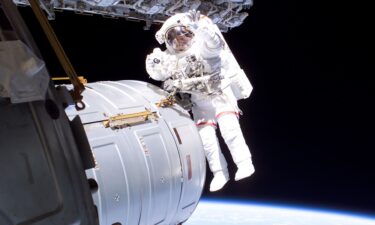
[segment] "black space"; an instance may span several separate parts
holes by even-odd
[[[240,64],[248,75],[254,87],[251,98],[238,102],[244,113],[240,120],[246,138],[251,150],[257,173],[250,178],[239,182],[230,181],[222,191],[215,193],[208,193],[208,185],[212,175],[209,172],[203,197],[230,198],[267,202],[286,203],[375,214],[375,167],[374,158],[375,144],[374,101],[375,97],[373,80],[374,72],[369,43],[374,40],[371,35],[374,24],[370,25],[370,7],[351,2],[351,5],[341,2],[327,4],[319,1],[264,1],[255,1],[254,5],[249,11],[250,15],[241,27],[235,28],[224,35]],[[86,77],[89,81],[135,79],[158,84],[147,77],[144,65],[145,56],[158,45],[153,35],[159,27],[155,25],[148,31],[143,30],[144,22],[130,22],[123,19],[111,19],[98,16],[85,16],[67,12],[56,14],[56,20],[51,22],[59,39],[77,72]],[[36,23],[30,8],[20,8],[22,13],[32,32],[41,50],[50,72],[54,76],[64,75],[45,38]],[[235,168],[225,145],[221,146],[227,158],[233,178]]]

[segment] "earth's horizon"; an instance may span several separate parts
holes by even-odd
[[[302,207],[287,205],[253,202],[248,202],[232,200],[206,199],[202,199],[192,215],[183,225],[246,225],[329,225],[375,225],[375,216],[337,211],[322,209]]]

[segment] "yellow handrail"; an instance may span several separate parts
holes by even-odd
[[[82,101],[82,97],[81,93],[86,89],[79,79],[75,71],[59,41],[41,8],[39,0],[28,0],[34,13],[40,24],[50,43],[55,52],[55,53],[63,68],[65,72],[69,78],[74,87],[71,93],[76,106],[76,110],[81,110],[85,108],[85,104]]]
[[[52,77],[51,79],[55,81],[68,80],[70,80],[70,78],[68,77]],[[79,81],[83,84],[87,84],[87,79],[83,76],[78,76]]]

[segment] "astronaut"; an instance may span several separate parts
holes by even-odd
[[[239,66],[216,25],[207,17],[196,11],[190,11],[186,13],[179,13],[167,19],[155,36],[158,42],[167,46],[165,52],[156,47],[151,54],[147,55],[146,62],[146,69],[151,78],[164,82],[162,87],[169,92],[187,93],[191,96],[193,116],[203,143],[206,159],[214,176],[210,184],[210,192],[219,190],[228,182],[229,178],[227,163],[221,151],[215,130],[219,126],[221,134],[238,169],[235,175],[235,181],[251,176],[255,171],[252,162],[250,152],[242,133],[238,118],[241,112],[237,105],[237,100],[249,97],[252,87],[244,72]]]

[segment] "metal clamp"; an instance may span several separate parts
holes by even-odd
[[[117,129],[132,125],[141,123],[150,120],[156,120],[158,117],[156,113],[149,110],[145,110],[147,111],[142,112],[127,114],[122,114],[115,116],[110,117],[108,120],[103,121],[103,123],[104,127],[108,128],[109,127],[113,129],[117,128]]]

